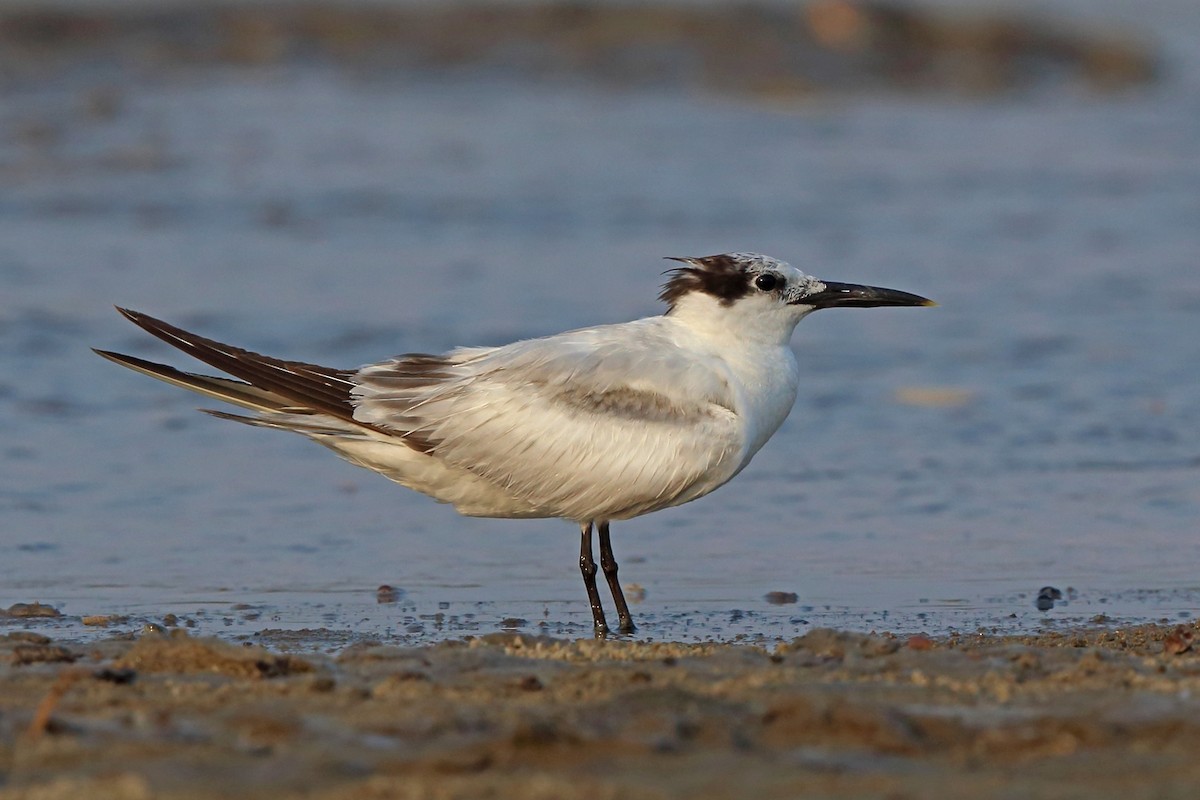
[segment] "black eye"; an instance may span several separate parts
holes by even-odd
[[[760,290],[766,292],[773,290],[777,285],[779,279],[776,275],[767,273],[758,276],[755,280],[755,286]]]

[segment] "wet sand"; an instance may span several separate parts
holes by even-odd
[[[655,798],[660,797],[1193,797],[1200,774],[1200,656],[1191,647],[1197,624],[1087,630],[1027,637],[963,636],[943,639],[850,634],[821,629],[771,649],[744,645],[568,640],[499,634],[408,649],[363,642],[331,655],[303,655],[190,637],[183,630],[75,645],[17,630],[0,638],[0,762],[4,770],[2,798],[403,797]]]

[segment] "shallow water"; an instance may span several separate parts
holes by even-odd
[[[271,637],[295,629],[323,629],[316,642],[365,635],[422,641],[510,627],[565,635],[590,633],[573,527],[563,522],[472,520],[338,460],[298,438],[235,426],[194,413],[197,398],[97,360],[90,345],[187,364],[112,313],[113,302],[146,311],[202,333],[271,354],[347,367],[400,352],[486,344],[652,314],[664,256],[752,249],[783,257],[821,277],[891,286],[937,298],[941,308],[825,312],[803,322],[794,341],[805,375],[792,418],[735,482],[701,501],[613,527],[623,580],[644,587],[639,636],[683,639],[791,637],[817,624],[872,631],[1023,630],[1106,617],[1115,621],[1187,618],[1200,607],[1195,548],[1200,495],[1200,104],[1192,52],[1172,51],[1173,67],[1157,87],[1115,96],[1040,94],[987,101],[878,97],[766,107],[732,98],[459,75],[364,76],[317,64],[258,70],[199,67],[155,75],[67,71],[4,88],[0,144],[0,605],[40,599],[70,617],[40,624],[79,635],[82,614],[128,614],[119,631],[173,612],[202,630]],[[1068,599],[1046,613],[1033,608],[1043,584],[1063,589]],[[403,591],[397,603],[377,604],[375,588],[385,582]],[[772,606],[767,592],[795,592],[797,602]]]

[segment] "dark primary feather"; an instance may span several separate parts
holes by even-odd
[[[368,427],[354,419],[350,394],[354,371],[340,370],[307,363],[277,359],[221,343],[189,332],[145,314],[118,307],[121,313],[144,330],[200,360],[254,386],[268,391],[299,405]]]
[[[270,412],[295,413],[305,410],[289,406],[279,395],[230,378],[189,373],[170,366],[119,353],[93,348],[93,352],[117,364],[174,385],[245,407]]]

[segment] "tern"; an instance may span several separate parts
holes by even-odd
[[[597,588],[592,529],[598,530],[600,565],[614,599],[621,633],[633,632],[634,623],[619,583],[609,524],[686,503],[710,493],[736,476],[783,423],[797,397],[800,369],[789,343],[797,322],[819,308],[935,305],[934,301],[903,291],[819,280],[780,260],[754,253],[728,253],[678,259],[659,295],[668,308],[663,315],[575,330],[497,347],[463,347],[441,354],[408,353],[349,370],[269,357],[211,340],[133,310],[117,309],[139,327],[232,378],[195,374],[132,356],[96,349],[97,354],[137,372],[245,409],[250,416],[208,410],[219,418],[300,433],[348,460],[471,516],[503,518],[563,518],[581,528],[580,566],[597,636],[610,632]]]

